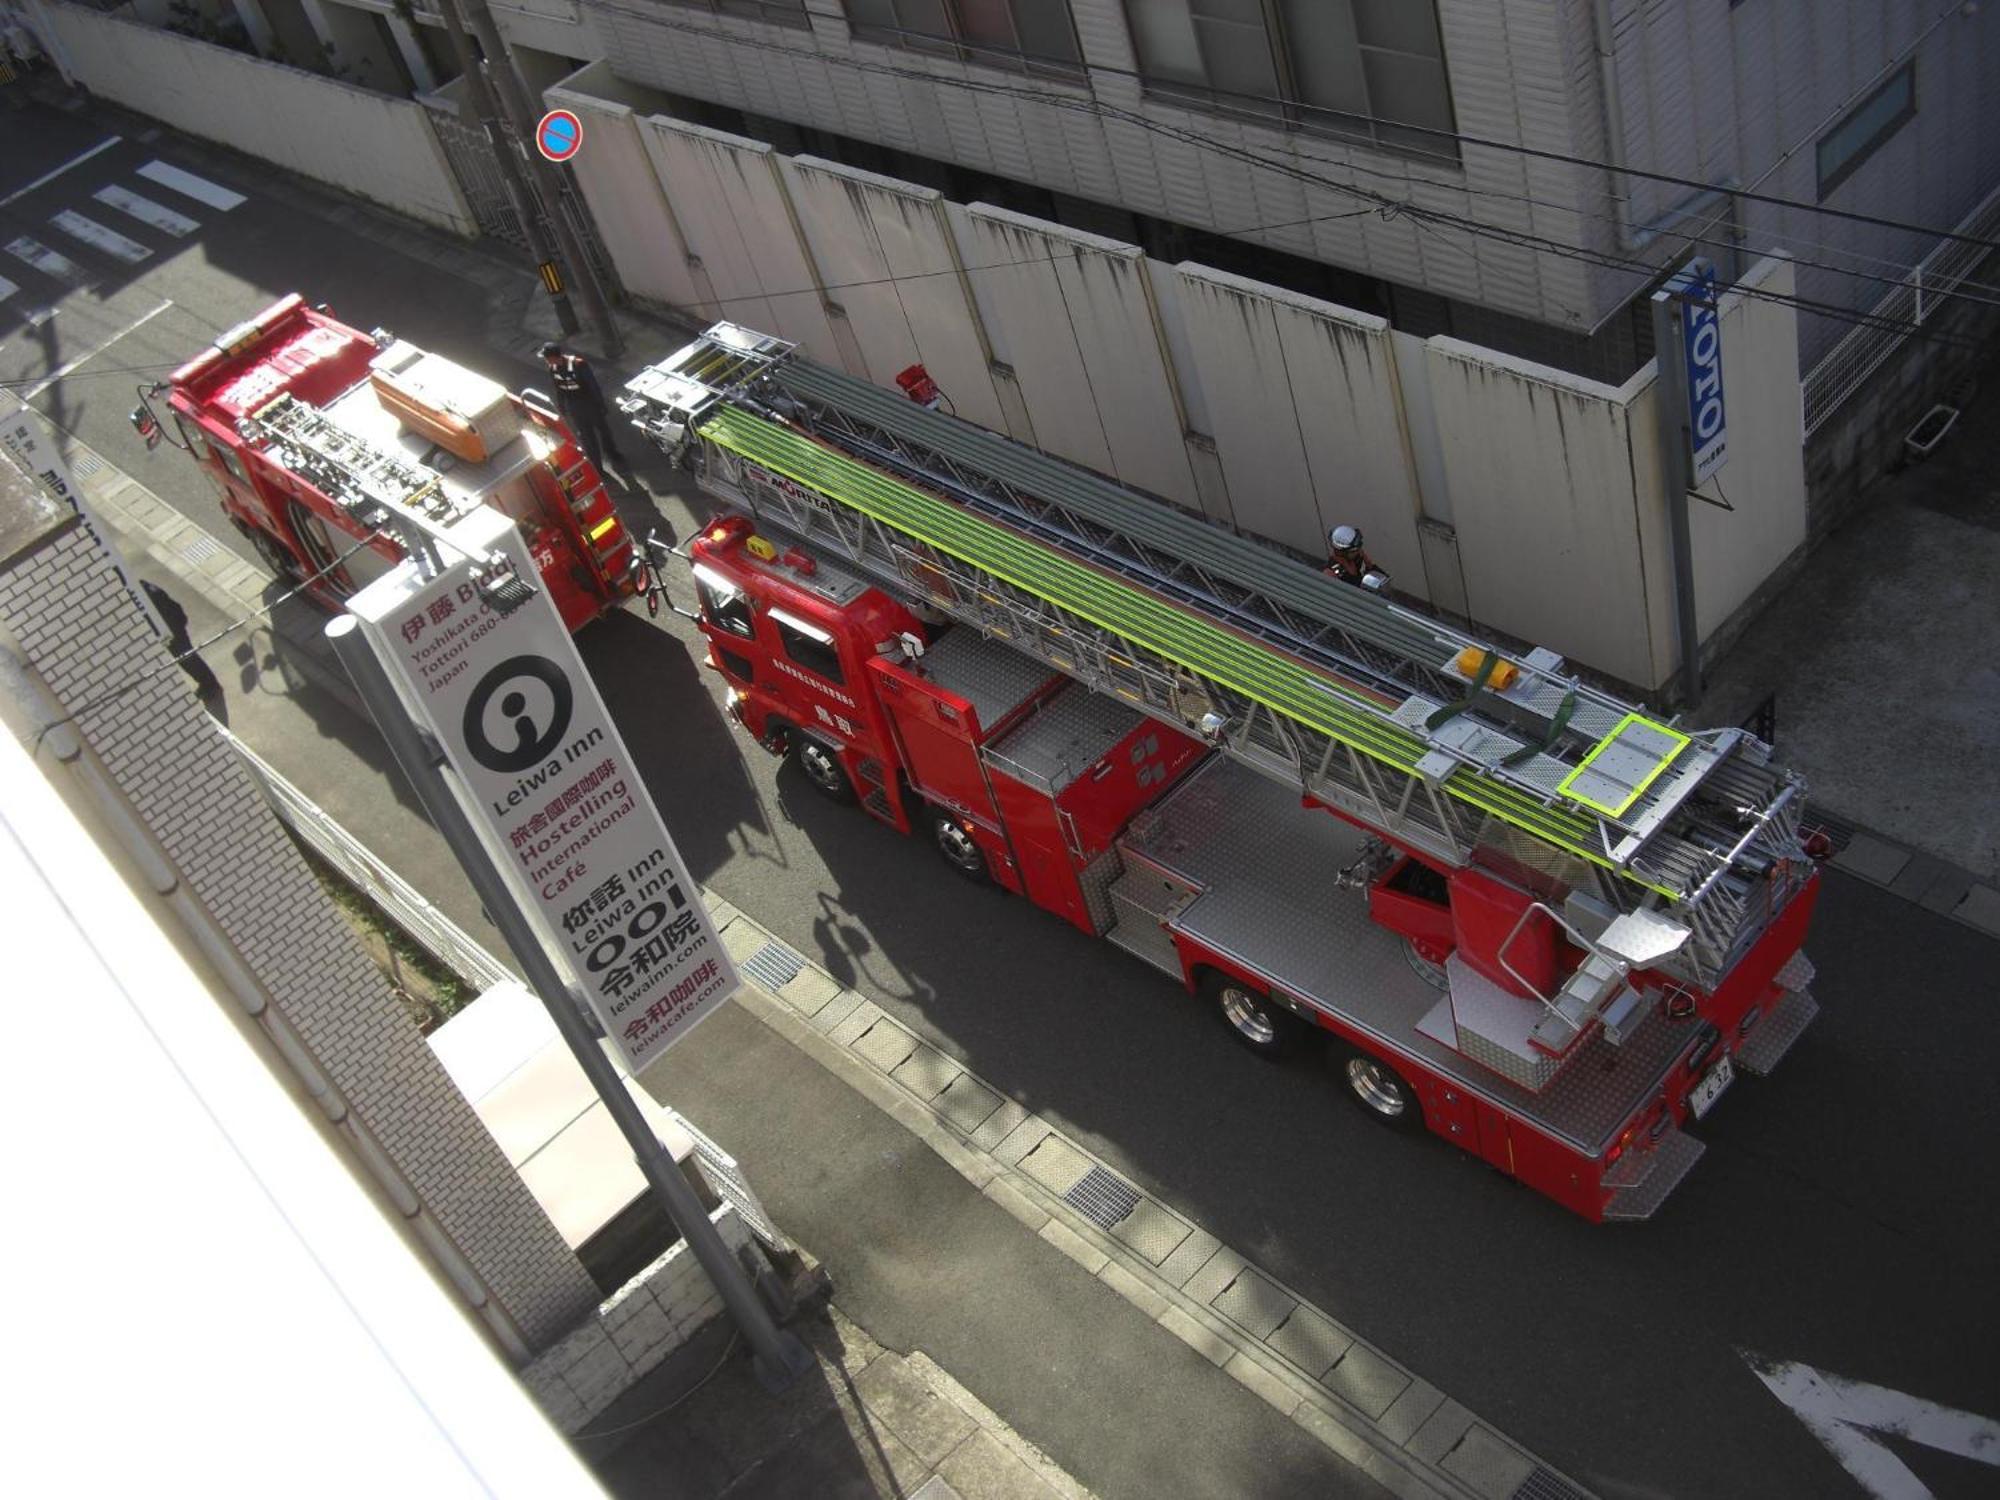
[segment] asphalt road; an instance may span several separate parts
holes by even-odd
[[[1010,897],[949,878],[930,851],[817,796],[726,725],[680,629],[632,613],[586,631],[583,652],[697,875],[786,940],[1452,1395],[1607,1496],[1820,1497],[1862,1493],[1820,1442],[1755,1379],[1744,1353],[1795,1361],[1967,1412],[2000,1415],[1999,1306],[1992,1269],[2000,1186],[1988,1154],[2000,1132],[1992,940],[1833,873],[1810,941],[1824,1015],[1771,1080],[1742,1079],[1699,1131],[1709,1153],[1654,1223],[1593,1228],[1431,1138],[1403,1139],[1373,1127],[1341,1098],[1316,1057],[1272,1067],[1229,1044],[1213,1018],[1152,970]],[[510,381],[530,379],[532,338],[518,322],[532,278],[512,276],[507,296],[404,250],[439,242],[261,180],[246,162],[128,136],[47,184],[0,204],[0,275],[19,287],[0,303],[0,380],[228,541],[206,485],[171,451],[148,456],[124,422],[134,381],[187,359],[218,331],[294,288],[364,325],[382,323]],[[366,796],[380,756],[339,707],[270,671],[281,653],[259,645],[244,667],[279,684],[239,728],[333,806]],[[200,226],[178,237],[127,220],[116,227],[152,252],[129,266],[49,224],[65,208],[112,221],[95,192],[122,184],[166,201],[137,171],[165,158],[246,196],[230,210],[174,199]],[[6,118],[14,148],[0,167],[0,199],[106,138],[103,125],[38,109]],[[1887,1445],[1939,1497],[1994,1493],[1993,1470],[1896,1436]],[[75,261],[89,285],[65,287],[4,249],[25,234]],[[440,874],[435,893],[464,912],[464,890]],[[668,496],[664,517],[684,529],[690,513]]]

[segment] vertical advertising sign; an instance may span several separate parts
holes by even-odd
[[[422,580],[413,560],[354,597],[349,607],[417,720],[434,734],[463,790],[461,799],[489,842],[489,852],[535,916],[551,951],[561,956],[634,1076],[736,991],[740,981],[680,856],[545,589],[504,616],[481,595],[477,565],[443,547],[446,564],[437,578]],[[469,554],[503,553],[521,580],[539,580],[534,564],[512,523],[496,511],[480,510],[453,529]]]
[[[1720,325],[1717,310],[1717,289],[1714,265],[1698,259],[1682,277],[1679,292],[1682,307],[1683,347],[1692,484],[1698,486],[1721,468],[1726,459],[1726,429],[1720,353]]]

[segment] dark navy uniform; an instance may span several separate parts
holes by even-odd
[[[610,429],[603,393],[592,368],[583,357],[563,351],[558,345],[544,344],[541,353],[550,370],[558,408],[586,456],[601,472],[607,458],[622,468],[625,462]]]

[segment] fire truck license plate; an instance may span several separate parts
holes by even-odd
[[[1703,1117],[1734,1080],[1733,1061],[1726,1053],[1690,1091],[1689,1100],[1692,1112],[1698,1118]]]

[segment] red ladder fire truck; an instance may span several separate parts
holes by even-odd
[[[403,557],[408,526],[440,527],[475,504],[495,505],[517,522],[565,623],[574,631],[629,597],[637,586],[636,552],[597,473],[553,409],[382,331],[364,335],[294,294],[228,332],[160,385],[144,391],[132,420],[151,446],[164,435],[145,398],[164,392],[179,439],[219,490],[224,511],[272,569],[332,609]]]
[[[1739,1071],[1768,1072],[1817,1013],[1802,945],[1819,873],[1801,838],[1804,787],[1747,731],[1682,729],[1590,686],[1546,649],[1510,654],[1161,502],[798,357],[785,342],[722,323],[629,383],[618,404],[655,443],[690,466],[726,511],[688,545],[710,665],[729,683],[731,712],[767,750],[790,752],[813,785],[904,831],[923,832],[965,876],[1002,885],[1182,980],[1254,1051],[1276,1055],[1318,1030],[1333,1034],[1351,1095],[1380,1121],[1437,1133],[1591,1220],[1648,1218],[1704,1150],[1683,1127],[1712,1108]]]

